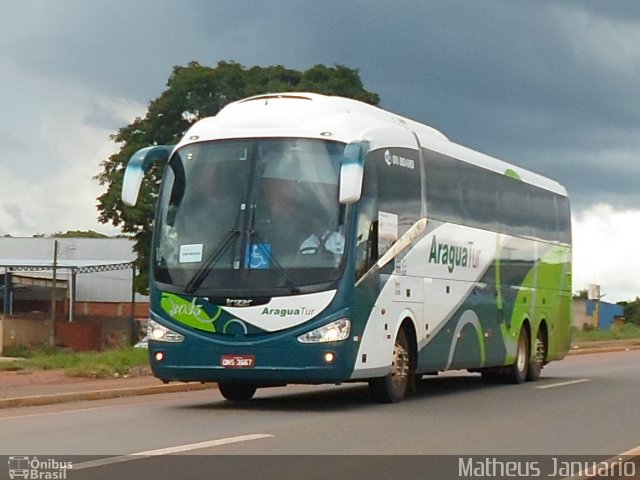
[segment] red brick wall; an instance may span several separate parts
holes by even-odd
[[[124,317],[129,318],[131,315],[131,303],[97,302],[77,302],[74,307],[74,314],[86,316],[109,317]],[[148,302],[136,302],[135,307],[135,318],[145,318],[148,316],[149,304]]]
[[[56,344],[62,346],[68,347],[75,351],[97,351],[102,350],[102,340],[101,327],[98,323],[56,322]]]

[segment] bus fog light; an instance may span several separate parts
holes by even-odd
[[[302,343],[320,343],[341,341],[347,339],[350,334],[351,323],[349,319],[345,318],[342,318],[304,334],[298,337],[298,341]]]
[[[168,328],[153,320],[149,319],[147,325],[147,331],[148,339],[154,341],[163,342],[178,343],[184,341],[184,336]]]
[[[336,355],[332,352],[326,352],[324,355],[324,360],[327,364],[331,364],[335,361],[336,357]]]

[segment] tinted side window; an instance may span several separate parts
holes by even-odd
[[[422,195],[421,190],[421,168],[417,150],[402,148],[378,149],[369,153],[368,160],[375,163],[377,170],[378,204],[378,235],[379,239],[378,254],[382,256],[388,248],[413,225],[421,218]]]
[[[471,225],[489,230],[498,230],[500,222],[499,193],[501,185],[502,176],[474,165],[461,162],[461,174],[463,205],[467,222]]]
[[[356,240],[356,278],[360,278],[378,259],[378,229],[377,184],[376,165],[374,161],[368,161],[365,165],[363,183],[362,195],[358,205],[358,214]]]
[[[423,154],[426,161],[426,167],[425,171],[426,177],[427,211],[430,217],[456,223],[464,223],[464,211],[462,203],[462,186],[460,178],[460,161],[456,159],[434,152],[423,150]]]
[[[529,190],[526,185],[520,180],[505,176],[499,193],[500,197],[500,230],[509,234],[522,237],[531,235],[530,220]]]
[[[555,200],[555,195],[545,190],[531,186],[529,186],[529,198],[531,213],[530,215],[532,235],[538,239],[557,240],[558,236],[558,230]]]
[[[568,198],[527,183],[507,175],[455,159],[439,153],[423,149],[423,156],[425,160],[427,213],[429,217],[448,222],[457,223],[521,237],[532,237],[547,241],[558,241],[570,244],[571,238],[570,210]]]
[[[566,197],[560,196],[556,196],[556,210],[558,217],[559,240],[564,243],[571,243],[571,219],[569,199]]]

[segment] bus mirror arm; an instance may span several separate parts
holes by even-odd
[[[341,204],[347,204],[356,202],[361,198],[363,180],[364,160],[367,149],[367,142],[360,141],[356,141],[348,144],[345,148],[341,165],[340,176],[339,200]]]
[[[139,192],[144,174],[152,163],[159,161],[167,161],[174,146],[172,145],[161,145],[142,148],[132,155],[127,165],[124,175],[121,197],[124,204],[132,207],[136,205]]]

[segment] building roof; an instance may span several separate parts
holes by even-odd
[[[57,260],[55,268],[69,270],[74,273],[89,273],[131,269],[135,266],[133,261],[124,261],[120,259],[108,260],[101,259],[97,260]],[[4,268],[5,271],[22,272],[50,271],[54,269],[53,260],[15,259],[4,259],[0,258],[0,268]]]

